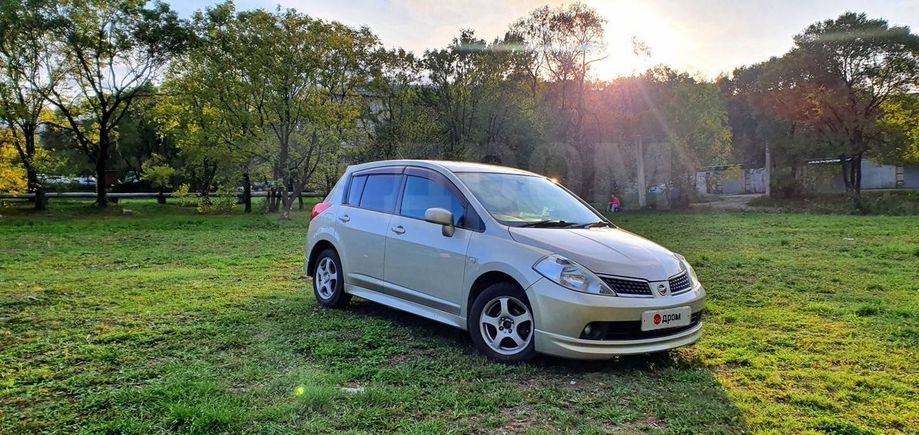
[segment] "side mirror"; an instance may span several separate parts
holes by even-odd
[[[425,221],[442,225],[442,234],[446,237],[453,237],[455,230],[453,223],[453,216],[451,212],[442,208],[430,208],[425,211]]]

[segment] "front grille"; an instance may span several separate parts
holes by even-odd
[[[600,278],[613,290],[618,294],[641,295],[652,295],[651,289],[649,283],[646,281],[639,281],[615,278],[607,277]]]
[[[597,322],[592,322],[587,325],[592,329],[590,334],[581,333],[580,339],[596,340],[621,341],[648,339],[669,336],[694,328],[701,322],[702,316],[702,310],[692,314],[690,324],[686,326],[648,331],[641,331],[641,321]]]
[[[671,294],[675,294],[685,292],[691,288],[691,281],[688,272],[684,272],[679,275],[669,279],[669,283],[670,289]]]

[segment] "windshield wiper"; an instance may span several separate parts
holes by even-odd
[[[614,226],[610,223],[605,221],[598,221],[596,222],[580,225],[577,227],[584,228],[607,227],[613,228],[612,227]]]
[[[518,226],[521,227],[568,227],[572,225],[572,224],[563,220],[555,219],[547,219],[538,221],[526,223]]]

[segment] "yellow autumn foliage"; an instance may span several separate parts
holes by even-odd
[[[26,171],[19,161],[19,157],[15,147],[5,141],[0,141],[0,192],[14,194],[23,192],[27,189]]]

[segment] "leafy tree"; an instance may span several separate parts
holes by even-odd
[[[878,121],[883,114],[883,107],[891,98],[919,87],[919,36],[911,34],[908,27],[890,26],[884,19],[869,19],[866,15],[849,12],[833,19],[813,24],[795,38],[795,47],[786,57],[787,62],[798,71],[796,80],[807,93],[807,119],[818,134],[838,151],[846,188],[852,192],[858,206],[861,183],[861,159],[881,142],[882,133]]]
[[[590,65],[604,58],[600,54],[604,47],[603,35],[606,22],[596,10],[582,3],[573,3],[565,7],[551,8],[547,6],[535,10],[511,26],[512,41],[520,40],[530,55],[518,57],[517,67],[529,77],[529,86],[535,102],[541,75],[552,81],[547,88],[546,97],[555,103],[552,116],[563,119],[559,139],[574,144],[585,164],[583,169],[586,179],[593,179],[594,166],[590,155],[594,153],[591,144],[584,135],[585,124],[589,111],[586,103],[590,85],[588,78]],[[587,185],[583,193],[589,195],[591,185]],[[574,98],[569,97],[573,91]]]
[[[8,129],[4,134],[4,143],[15,151],[18,160],[26,172],[27,190],[35,194],[34,202],[35,208],[40,210],[46,207],[43,184],[38,174],[43,163],[42,156],[47,156],[38,142],[38,130],[44,118],[47,119],[43,95],[53,83],[42,74],[47,65],[42,56],[38,40],[45,31],[43,23],[30,13],[28,9],[40,6],[39,2],[6,2],[0,9],[0,120]]]
[[[425,101],[425,87],[421,84],[422,64],[413,54],[402,49],[380,50],[376,53],[376,66],[368,86],[369,93],[365,97],[372,102],[363,106],[362,117],[363,131],[367,134],[369,143],[362,157],[373,160],[406,157],[414,145],[440,142],[442,135],[437,114],[432,106]]]
[[[353,29],[336,22],[317,20],[292,10],[235,12],[232,3],[226,3],[197,16],[197,32],[206,46],[219,47],[220,51],[205,51],[198,61],[215,71],[223,70],[219,83],[235,94],[218,93],[214,106],[245,119],[254,136],[274,143],[275,151],[270,153],[273,176],[278,190],[282,217],[287,218],[294,199],[298,197],[323,159],[340,146],[342,138],[357,126],[363,100],[358,91],[366,86],[371,74],[373,54],[379,47],[379,40],[366,29]]]
[[[0,192],[15,194],[22,192],[27,188],[26,175],[26,171],[23,165],[19,164],[19,156],[18,151],[14,146],[9,136],[15,134],[7,128],[0,131]]]
[[[164,190],[171,187],[173,178],[176,172],[174,168],[168,164],[166,160],[157,154],[153,154],[150,159],[142,163],[142,168],[143,178],[150,182],[151,186],[159,190],[158,203],[165,204]]]
[[[121,168],[138,175],[143,175],[143,164],[153,159],[170,164],[176,159],[177,150],[172,136],[160,134],[158,127],[156,106],[158,101],[163,98],[158,88],[149,85],[148,89],[141,91],[146,97],[139,99],[130,106],[127,113],[117,125],[116,150],[115,154],[119,162],[112,162],[112,167]]]
[[[901,94],[889,98],[882,106],[883,114],[879,120],[879,127],[881,131],[881,142],[874,152],[875,156],[881,161],[899,165],[919,165],[919,95],[913,94]]]
[[[731,79],[721,78],[718,83],[723,96],[728,100],[728,112],[733,135],[735,161],[764,166],[766,147],[770,149],[774,166],[783,169],[772,172],[771,183],[778,188],[773,193],[785,196],[797,196],[802,192],[801,169],[808,159],[827,155],[832,152],[829,146],[816,135],[808,119],[808,93],[804,91],[805,84],[797,83],[794,79],[796,72],[788,64],[786,59],[773,58],[765,62],[735,69]]]
[[[106,207],[106,175],[117,137],[117,128],[131,107],[172,56],[183,49],[187,40],[183,25],[166,3],[155,2],[148,9],[146,0],[60,0],[34,9],[33,13],[46,29],[39,40],[43,58],[48,60],[46,71],[52,86],[41,93],[63,120],[53,126],[71,135],[78,150],[88,158],[94,167],[97,180],[96,206]]]

